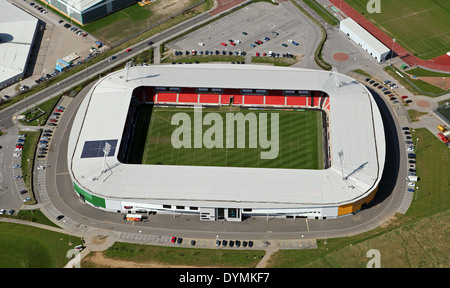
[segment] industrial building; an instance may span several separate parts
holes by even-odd
[[[371,56],[377,61],[381,63],[385,61],[389,55],[390,49],[386,47],[383,43],[376,38],[352,19],[350,17],[345,19],[340,22],[340,30],[345,33],[348,37],[354,41]]]
[[[36,32],[38,27],[38,19],[5,0],[0,0],[0,89],[4,88],[20,81],[24,78],[35,39]]]
[[[68,145],[68,168],[75,191],[81,200],[97,208],[112,212],[125,213],[169,213],[198,214],[201,220],[212,221],[223,219],[229,221],[240,221],[246,217],[260,216],[287,217],[302,217],[314,219],[336,218],[357,212],[374,198],[383,173],[386,150],[383,122],[377,104],[366,87],[348,76],[328,71],[253,65],[199,64],[195,65],[176,65],[134,66],[112,73],[101,79],[92,87],[79,107],[71,129]],[[266,107],[295,110],[310,109],[323,109],[327,114],[329,157],[332,162],[323,169],[293,169],[131,164],[121,162],[121,154],[132,132],[127,128],[136,124],[133,120],[137,105],[150,104],[157,105],[185,106],[212,105],[230,105],[255,109]],[[246,95],[250,91],[279,91],[278,94]],[[228,89],[233,89],[235,102],[230,103],[230,95],[225,95]]]
[[[42,0],[56,10],[69,18],[73,21],[78,23],[82,25],[96,20],[109,14],[124,8],[128,6],[137,2],[137,0],[65,0],[67,1],[59,0]]]

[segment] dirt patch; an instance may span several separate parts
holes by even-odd
[[[119,260],[111,259],[104,256],[103,252],[91,252],[88,256],[83,259],[81,266],[104,268],[202,268],[202,267],[182,265],[172,265],[154,262],[144,262],[140,263],[131,261]]]
[[[393,225],[397,225],[397,218],[395,215],[393,216],[386,221],[380,225],[380,229],[381,227],[382,229],[388,227],[392,224]]]
[[[444,90],[449,90],[450,88],[450,77],[419,77],[419,79]]]
[[[163,1],[159,1],[155,3],[155,5],[152,10],[153,10],[156,15],[162,14],[165,15],[171,15],[176,13],[189,6],[190,0],[165,0]]]
[[[416,103],[417,106],[423,108],[427,108],[431,106],[430,102],[426,100],[418,100]]]
[[[333,56],[334,60],[342,62],[349,60],[349,55],[347,53],[339,52],[340,53],[335,53]]]

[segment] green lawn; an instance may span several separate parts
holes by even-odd
[[[164,247],[143,245],[117,242],[103,253],[107,258],[125,260],[141,263],[150,261],[170,265],[186,265],[196,267],[246,267],[250,268],[255,267],[264,255],[266,251],[260,250],[234,250],[212,249],[187,248],[173,247]],[[92,264],[87,260],[82,261],[81,266],[90,268]]]
[[[54,232],[25,225],[6,223],[0,223],[0,267],[5,268],[62,268],[68,261],[66,256],[68,251],[77,245],[82,244],[81,238],[76,237],[67,235]],[[70,240],[72,245],[68,245]]]
[[[135,134],[140,136],[134,138],[131,149],[133,155],[129,158],[132,163],[172,165],[216,166],[227,167],[250,167],[308,169],[323,169],[322,140],[318,135],[322,135],[321,118],[321,113],[316,111],[293,111],[247,110],[234,107],[214,108],[203,108],[203,117],[210,113],[217,113],[220,117],[222,124],[203,125],[201,133],[204,137],[213,129],[218,128],[222,130],[212,135],[211,140],[217,140],[217,145],[213,148],[207,147],[204,140],[201,148],[194,148],[195,135],[196,131],[194,125],[194,112],[192,108],[167,108],[147,106],[142,106],[139,112],[139,118]],[[246,124],[245,135],[245,147],[238,148],[238,128],[236,124],[233,136],[226,124],[238,123],[227,119],[228,114],[236,115],[241,112],[246,117],[254,112],[255,119],[259,119],[260,113],[267,113],[267,121],[258,121],[256,131],[260,129],[261,124],[267,124],[267,130],[263,130],[269,135],[263,138],[273,142],[271,146],[260,145],[259,134],[255,134],[256,144],[254,148],[250,148],[249,123]],[[176,113],[184,113],[191,119],[188,133],[180,135],[174,139],[184,140],[190,137],[189,145],[180,148],[174,147],[172,136],[180,131],[181,122],[177,125],[171,125],[172,119]],[[274,114],[278,114],[279,120],[278,129],[278,143],[271,135],[272,128],[271,123]],[[272,150],[277,157],[270,159],[264,159],[263,153]],[[234,136],[234,142],[229,141]],[[222,148],[215,148],[222,144]]]
[[[346,2],[365,17],[371,21],[390,37],[396,39],[398,44],[420,58],[425,59],[429,59],[446,54],[450,45],[450,2],[439,0],[408,0],[380,1],[381,13],[368,13],[366,7],[368,0],[346,0]]]

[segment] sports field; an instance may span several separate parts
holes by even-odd
[[[315,111],[257,110],[249,110],[233,107],[211,108],[203,108],[200,118],[194,115],[194,108],[156,107],[149,105],[144,105],[139,108],[137,121],[133,140],[131,146],[129,163],[169,165],[215,166],[226,167],[277,168],[308,169],[323,169],[322,124],[321,112]],[[233,117],[241,116],[249,121],[240,122]],[[216,119],[206,126],[208,117]],[[238,128],[244,122],[245,132]],[[173,122],[181,116],[185,121]],[[203,119],[200,125],[195,126],[199,118]]]
[[[380,1],[381,13],[368,13],[366,6],[369,0],[344,0],[351,6],[365,17],[371,21],[383,31],[392,38],[395,38],[397,43],[416,56],[422,59],[429,59],[443,55],[449,51],[450,43],[450,1],[438,0],[410,0]]]

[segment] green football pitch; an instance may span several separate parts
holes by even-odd
[[[346,0],[347,3],[377,26],[391,37],[396,39],[401,46],[415,55],[422,59],[429,59],[443,55],[449,51],[450,41],[450,1],[446,0],[383,0],[379,1],[381,10],[380,13],[368,13],[366,6],[369,0]]]
[[[149,105],[144,105],[138,108],[135,130],[130,149],[129,163],[169,165],[182,165],[205,166],[265,168],[318,169],[323,169],[322,115],[320,111],[304,110],[299,111],[277,110],[248,110],[235,107],[203,108],[199,117],[194,116],[194,108],[156,107]],[[255,126],[250,129],[250,121],[244,122],[230,120],[229,115],[235,116],[239,114],[247,119],[258,119]],[[216,120],[207,125],[205,120],[195,127],[197,119],[207,119],[207,114],[214,114]],[[238,133],[238,125],[245,122],[245,132]],[[263,153],[272,151],[271,159],[264,159]],[[182,114],[187,121],[172,121]],[[216,145],[212,148],[206,144],[208,140],[213,140]],[[239,139],[245,139],[244,145],[238,146]],[[180,146],[173,141],[184,141],[184,145]],[[251,139],[256,140],[256,145],[251,146]],[[199,144],[195,144],[196,139],[204,140]],[[266,114],[267,118],[260,119],[262,113]],[[260,130],[264,134],[260,140]],[[250,133],[256,130],[256,134]],[[234,130],[230,129],[233,124]]]

